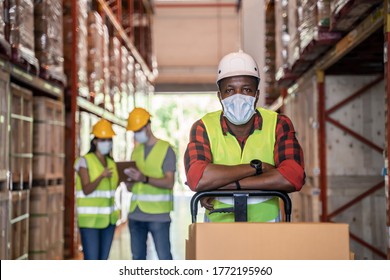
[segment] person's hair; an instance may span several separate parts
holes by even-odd
[[[88,153],[96,152],[97,148],[94,142],[95,138],[96,139],[98,138],[94,136],[90,143],[90,151],[89,149]]]
[[[257,90],[260,82],[260,79],[256,77],[252,76],[248,76],[256,80],[256,88]],[[221,87],[221,83],[224,79],[229,78],[227,77],[225,78],[224,78],[218,81],[217,84],[219,91]]]

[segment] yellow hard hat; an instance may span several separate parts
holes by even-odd
[[[143,127],[147,124],[150,119],[151,116],[149,112],[142,108],[134,108],[130,113],[128,117],[127,128],[127,130],[136,131],[140,130]]]
[[[108,121],[105,119],[100,119],[93,127],[92,132],[95,137],[103,139],[111,138],[116,135],[113,129],[112,128],[112,124]]]

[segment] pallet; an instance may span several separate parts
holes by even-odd
[[[62,177],[57,177],[55,178],[50,177],[46,178],[34,178],[32,182],[32,187],[47,187],[52,186],[63,185],[64,183],[64,178]]]
[[[29,237],[30,241],[29,246],[29,259],[63,259],[63,243],[64,235],[63,231],[64,221],[64,185],[48,186],[42,186],[36,187],[31,190],[30,201],[30,218]]]
[[[9,258],[12,259],[27,259],[28,255],[28,239],[29,217],[29,209],[30,193],[28,189],[24,191],[13,191],[9,193],[10,197],[11,209],[10,218],[10,229],[11,233],[10,237]]]

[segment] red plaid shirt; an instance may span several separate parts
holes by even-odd
[[[295,186],[296,190],[300,190],[304,184],[305,178],[303,152],[295,136],[295,131],[291,120],[286,116],[279,114],[277,118],[276,133],[276,139],[274,151],[274,158],[275,166],[282,176]],[[199,120],[193,124],[191,129],[189,143],[185,152],[184,161],[187,178],[187,183],[192,190],[195,190],[207,164],[213,162],[209,139],[204,124],[202,120]],[[263,120],[258,110],[254,119],[254,124],[251,133],[256,129],[262,129]],[[225,119],[222,115],[220,120],[223,134],[231,133],[233,135],[228,126]],[[243,149],[248,136],[243,139],[236,138]]]

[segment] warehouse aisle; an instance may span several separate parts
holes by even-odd
[[[171,228],[171,245],[173,258],[176,260],[185,260],[185,240],[188,236],[188,226],[191,222],[191,219],[189,203],[193,192],[188,191],[175,194],[174,199],[174,210],[171,214],[172,221]],[[111,260],[118,260],[131,259],[130,244],[130,236],[127,224],[122,224],[117,229],[114,239],[109,258]],[[153,260],[157,260],[158,258],[154,248],[153,241],[149,235],[147,258]],[[200,215],[202,215],[200,210]]]

